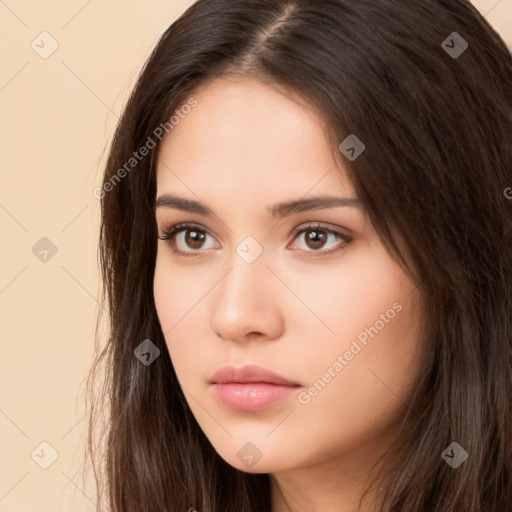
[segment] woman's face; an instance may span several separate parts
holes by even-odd
[[[198,105],[180,120],[162,142],[157,165],[157,221],[159,236],[177,223],[194,223],[166,241],[159,239],[154,282],[156,308],[177,377],[194,417],[220,456],[233,466],[248,472],[274,472],[352,458],[358,452],[357,467],[379,456],[394,433],[416,383],[422,364],[419,325],[419,291],[380,242],[340,164],[345,157],[334,158],[321,123],[314,114],[272,87],[249,79],[235,81],[223,79],[211,83],[194,95]],[[215,372],[228,365],[238,368],[253,364],[276,373],[295,385],[271,385],[269,377],[249,372],[244,376],[253,383],[240,383],[244,375],[227,375],[225,384],[212,384]],[[344,199],[337,204],[321,203],[320,197]],[[204,211],[190,207],[198,202]],[[180,204],[165,195],[180,198]]]

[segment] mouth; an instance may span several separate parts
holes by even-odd
[[[213,391],[218,400],[225,406],[233,410],[251,412],[265,409],[287,398],[293,391],[297,389],[297,386],[286,386],[267,383],[228,383],[224,384],[213,384]]]
[[[292,381],[269,370],[253,365],[248,365],[240,368],[229,366],[222,368],[216,372],[210,381],[214,395],[226,407],[233,410],[251,412],[265,409],[285,399],[297,389],[302,387],[300,383]]]

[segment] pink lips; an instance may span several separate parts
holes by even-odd
[[[248,365],[240,368],[229,366],[223,368],[216,372],[210,381],[215,395],[225,406],[231,409],[241,411],[256,411],[264,409],[288,396],[300,386],[298,382],[293,382],[269,370],[253,365]]]

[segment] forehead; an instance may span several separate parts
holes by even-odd
[[[215,80],[191,95],[198,103],[187,115],[182,115],[179,121],[163,139],[157,164],[157,187],[159,193],[170,191],[194,192],[243,195],[245,191],[278,197],[280,190],[302,196],[312,189],[316,192],[325,192],[335,189],[350,193],[352,189],[338,158],[335,160],[322,120],[306,102],[285,89],[247,78],[224,78]]]

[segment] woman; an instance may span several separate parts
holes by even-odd
[[[91,403],[109,396],[108,429],[98,471],[98,496],[112,511],[397,512],[503,512],[512,504],[512,362],[511,230],[512,204],[506,193],[512,184],[512,58],[507,46],[470,3],[460,0],[399,1],[395,0],[198,0],[163,34],[142,72],[116,130],[100,190],[102,217],[100,252],[106,299],[110,308],[110,336],[90,374],[105,377],[99,396],[91,390]],[[97,415],[90,419],[89,449],[94,458]]]

